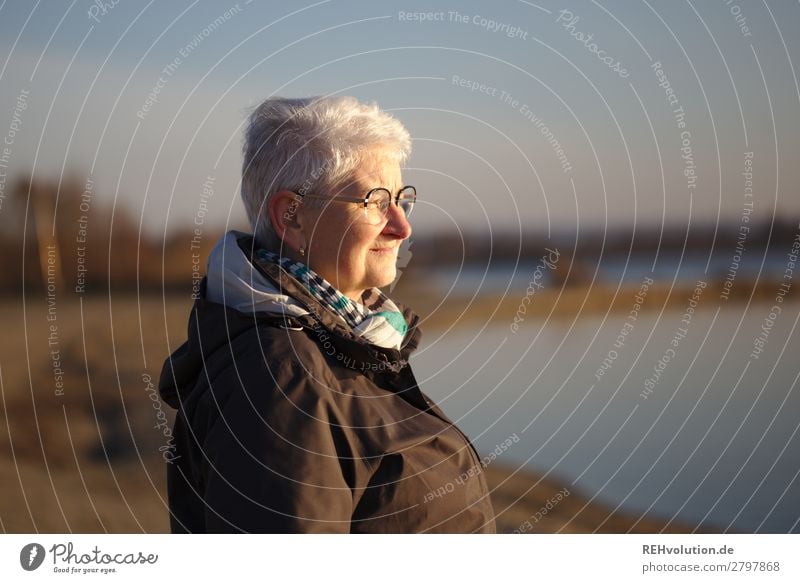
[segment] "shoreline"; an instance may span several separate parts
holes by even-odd
[[[629,533],[649,534],[656,533],[717,533],[722,531],[706,525],[694,526],[681,519],[670,519],[653,515],[639,515],[629,510],[615,510],[610,506],[592,499],[579,489],[565,486],[565,482],[549,477],[545,477],[536,471],[524,468],[514,468],[495,461],[484,470],[491,493],[498,533],[542,534]]]
[[[472,325],[476,322],[489,321],[494,323],[511,325],[516,320],[560,318],[561,319],[629,312],[634,305],[641,286],[637,285],[621,286],[617,289],[611,286],[597,285],[591,287],[581,286],[537,290],[528,297],[525,292],[501,296],[481,294],[472,296],[451,294],[445,297],[404,288],[395,294],[400,302],[408,306],[423,318],[423,326],[442,327]],[[780,285],[777,281],[762,282],[730,294],[729,299],[720,299],[720,290],[724,288],[720,282],[708,281],[697,303],[697,309],[733,309],[774,302]],[[670,288],[667,282],[656,281],[647,289],[646,296],[640,303],[641,312],[684,309],[689,303],[695,291],[695,285],[676,285]],[[784,297],[788,304],[797,302],[800,295],[793,288]],[[527,296],[529,301],[523,302]]]

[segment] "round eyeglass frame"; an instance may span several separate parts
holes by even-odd
[[[392,194],[387,188],[381,187],[374,188],[367,192],[363,198],[338,196],[333,197],[321,195],[302,193],[293,191],[296,195],[302,198],[311,198],[327,200],[331,202],[353,202],[362,204],[366,212],[369,208],[370,200],[375,193],[380,192],[384,192],[388,194],[389,202],[385,209],[378,209],[384,217],[387,215],[389,207],[393,200],[396,205],[402,209],[406,218],[410,216],[417,198],[416,187],[407,185],[400,188],[396,195],[392,199]],[[401,204],[405,202],[410,202],[410,206],[406,207]],[[413,197],[408,197],[409,191]],[[407,197],[401,200],[401,196]]]

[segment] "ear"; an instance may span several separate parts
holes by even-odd
[[[270,221],[277,236],[283,240],[285,245],[296,251],[307,244],[298,216],[302,203],[302,199],[292,191],[282,190],[273,194],[268,203],[268,212]]]

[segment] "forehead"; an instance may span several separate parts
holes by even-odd
[[[374,151],[363,157],[361,163],[355,170],[352,177],[354,186],[369,189],[379,187],[386,187],[393,191],[399,189],[402,183],[400,166],[396,158],[388,152],[379,150]]]

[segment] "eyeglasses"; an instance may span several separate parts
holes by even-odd
[[[296,192],[294,193],[303,198],[311,198],[327,200],[331,202],[342,202],[359,203],[363,206],[367,221],[377,224],[387,217],[392,200],[392,194],[387,188],[379,187],[371,190],[362,198],[338,196],[333,197],[311,194],[303,194]],[[401,188],[394,198],[394,202],[403,212],[406,218],[411,215],[417,196],[415,187],[409,185]]]

